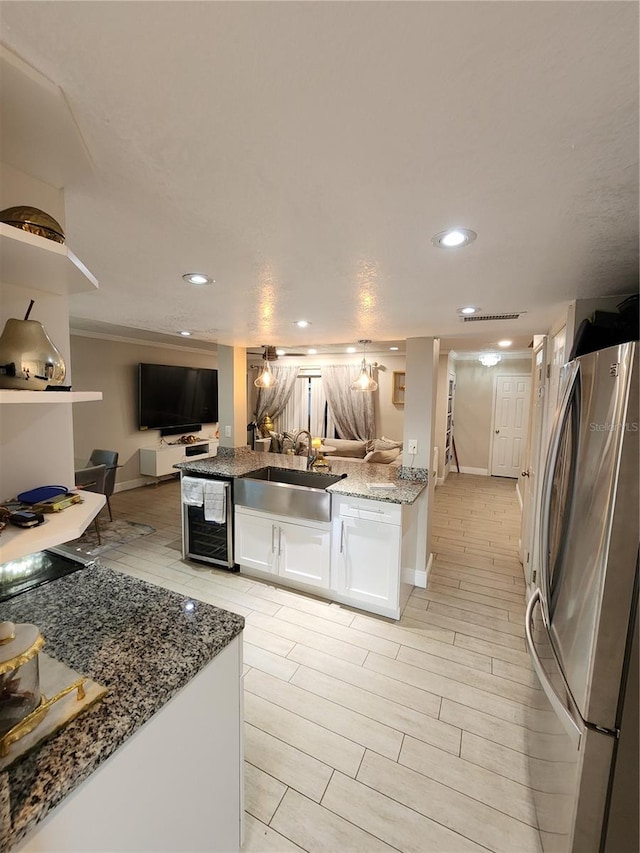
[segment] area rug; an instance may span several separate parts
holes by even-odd
[[[137,538],[155,532],[155,528],[148,525],[115,518],[113,522],[101,520],[99,525],[101,544],[99,544],[93,521],[85,531],[82,536],[72,542],[67,543],[67,547],[71,549],[76,553],[80,552],[92,556],[97,556],[112,548],[128,543]]]

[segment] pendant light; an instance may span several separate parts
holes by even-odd
[[[358,341],[363,347],[363,357],[359,376],[350,386],[351,390],[363,392],[372,392],[378,390],[378,384],[374,379],[372,375],[372,365],[367,365],[366,358],[366,345],[372,342],[368,339],[363,339]]]
[[[254,381],[255,387],[262,389],[262,388],[266,389],[274,387],[278,382],[271,369],[269,354],[273,347],[264,346],[264,353],[262,357],[264,361],[264,366],[262,371],[258,377]]]
[[[490,367],[494,366],[500,362],[501,357],[498,353],[487,352],[480,355],[478,360],[483,366]]]

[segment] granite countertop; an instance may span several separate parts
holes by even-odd
[[[245,620],[240,616],[94,564],[82,570],[0,604],[0,620],[37,623],[46,640],[45,653],[109,688],[107,695],[47,741],[0,773],[0,851],[7,851],[84,780],[242,631]]]
[[[427,486],[426,480],[400,479],[399,474],[400,469],[384,464],[332,460],[328,457],[332,474],[346,474],[345,478],[326,489],[332,494],[350,497],[357,497],[400,504],[412,504]],[[187,474],[197,476],[240,477],[252,471],[269,466],[288,469],[302,470],[306,469],[306,457],[253,451],[248,448],[219,448],[217,456],[190,460],[173,465]],[[390,488],[370,487],[371,483],[380,484],[389,483]]]

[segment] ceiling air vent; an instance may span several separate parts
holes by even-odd
[[[514,320],[519,319],[520,313],[506,313],[504,314],[471,315],[461,317],[464,322],[492,321],[499,320]]]

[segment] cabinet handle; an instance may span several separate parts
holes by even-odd
[[[281,547],[282,531],[281,527],[279,527],[278,530],[278,556],[281,556],[282,551]]]
[[[344,539],[344,521],[341,521],[341,525],[340,544],[340,553],[343,553]]]
[[[275,529],[276,525],[272,524],[272,534],[271,551],[273,555],[275,548],[274,539]]]

